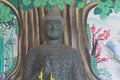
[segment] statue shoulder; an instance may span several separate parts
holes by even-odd
[[[32,53],[43,50],[45,47],[45,45],[41,45],[30,49],[28,52],[28,53]]]
[[[36,46],[38,47],[31,48],[27,53],[28,57],[30,54],[31,56],[34,55],[42,50],[42,46]]]
[[[67,50],[70,54],[75,55],[79,55],[79,50],[78,52],[75,48],[71,47],[73,46],[65,45],[64,50]]]

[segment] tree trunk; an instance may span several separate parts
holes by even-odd
[[[86,24],[87,26],[87,19],[89,11],[96,6],[97,6],[98,2],[92,2],[88,3],[83,9],[82,14],[82,21],[83,31],[84,33],[83,34],[84,38],[83,36],[85,43],[84,42],[85,48],[85,52],[86,50],[85,55],[87,55],[86,58],[87,59],[85,68],[89,70],[85,70],[87,71],[87,73],[89,76],[90,80],[96,80],[97,79],[95,75],[94,76],[91,70],[90,63],[90,57],[88,53],[89,53],[87,47],[88,49],[88,40],[87,31],[86,26],[87,28]],[[84,61],[84,60],[85,59],[81,60]],[[90,74],[91,75],[89,75],[89,74]]]
[[[66,45],[70,45],[71,44],[70,41],[71,43],[70,36],[70,19],[69,10],[69,6],[66,5],[64,10],[63,13],[64,26],[64,42]]]
[[[70,25],[71,33],[70,31],[71,35],[71,43],[72,47],[78,50],[79,50],[78,45],[78,35],[77,24],[76,20],[77,22],[76,17],[77,19],[76,13],[76,9],[72,7],[74,6],[70,6],[70,11],[69,9],[70,17]]]

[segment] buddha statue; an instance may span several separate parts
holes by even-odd
[[[30,50],[28,54],[26,56],[23,69],[23,73],[22,80],[40,80],[38,77],[40,73],[41,69],[43,69],[43,79],[40,79],[43,80],[50,80],[51,73],[55,80],[84,80],[83,77],[80,56],[78,52],[73,48],[62,43],[63,41],[63,31],[64,33],[63,21],[62,17],[59,15],[55,9],[56,8],[52,8],[49,12],[45,17],[44,20],[44,34],[46,39],[46,43],[37,47],[34,48]]]

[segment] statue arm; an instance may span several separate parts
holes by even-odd
[[[37,68],[36,65],[35,60],[35,56],[32,54],[35,54],[35,51],[32,50],[32,52],[31,50],[25,58],[24,64],[23,67],[23,75],[22,80],[40,80],[38,79],[39,71],[39,69],[37,73],[35,69]]]
[[[81,61],[80,56],[80,54],[79,53],[75,51],[74,57],[73,58],[72,71],[72,77],[73,79],[71,80],[84,80],[83,74]]]

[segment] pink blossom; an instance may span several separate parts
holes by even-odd
[[[110,30],[104,30],[104,34],[107,36],[110,36]]]
[[[97,50],[97,53],[99,56],[102,51],[101,48],[100,50]]]
[[[106,60],[107,62],[109,58],[105,58],[105,57],[100,60],[105,62]]]
[[[105,58],[100,58],[100,56],[98,57],[96,57],[97,62],[104,62],[108,61],[109,58],[103,57]]]
[[[98,43],[97,46],[98,49],[102,49],[101,45]]]
[[[104,40],[107,40],[110,35],[110,30],[104,30]]]
[[[100,56],[100,52],[98,53],[97,53],[96,57],[99,57]]]
[[[100,57],[96,57],[97,62],[100,62],[101,60],[101,58]]]
[[[104,40],[107,40],[108,38],[108,36],[104,36]]]
[[[102,49],[101,45],[99,44],[97,44],[97,53],[101,53]]]
[[[92,34],[95,34],[96,28],[94,25],[95,24],[93,24],[90,29]]]
[[[92,43],[92,47],[96,46],[94,47],[96,47],[95,50],[96,48],[96,53],[94,55],[96,58],[97,62],[102,62],[109,61],[107,60],[110,59],[105,57],[101,58],[102,47],[99,43],[99,40],[107,40],[110,35],[110,30],[104,30],[102,31],[103,28],[101,28],[97,29],[95,25],[93,24],[90,28],[91,33],[93,37],[92,39],[89,39],[89,43]],[[96,43],[95,44],[96,39],[98,41],[97,46],[95,45]],[[91,51],[93,50],[89,50],[89,54],[91,55]]]
[[[98,34],[98,39],[102,39],[104,36],[104,34]]]

